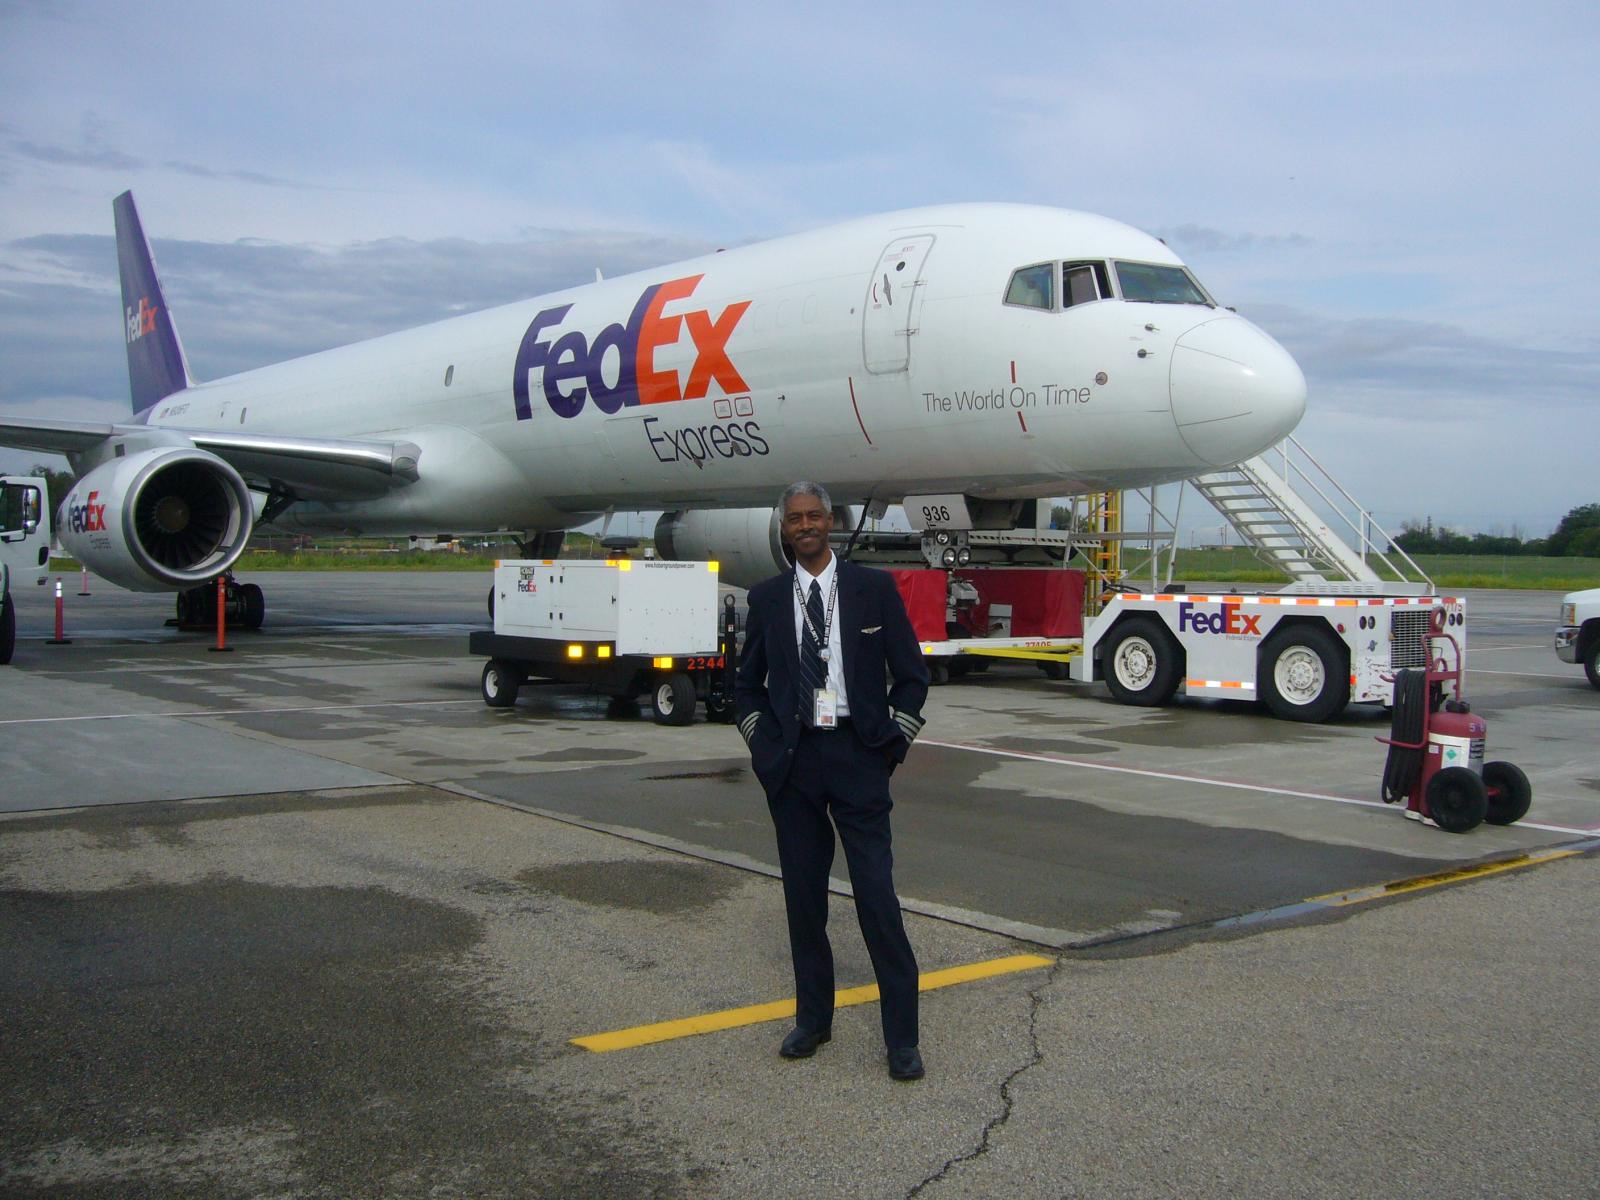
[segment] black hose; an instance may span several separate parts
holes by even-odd
[[[1427,671],[1415,669],[1401,669],[1396,672],[1390,737],[1393,741],[1414,744],[1422,742],[1428,707]],[[1422,748],[1410,749],[1391,744],[1383,773],[1382,796],[1385,803],[1407,802],[1419,775],[1424,753]]]

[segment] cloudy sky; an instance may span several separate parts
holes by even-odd
[[[1600,270],[1600,6],[1575,4],[1010,4],[529,3],[53,3],[0,0],[0,411],[114,418],[128,411],[109,201],[133,188],[194,370],[203,379],[586,280],[879,210],[955,200],[1018,200],[1100,212],[1166,237],[1216,296],[1274,333],[1302,363],[1311,391],[1300,439],[1391,528],[1426,516],[1467,529],[1544,535],[1570,507],[1599,500],[1600,306],[1586,288]]]

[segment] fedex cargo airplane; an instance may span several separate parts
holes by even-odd
[[[1165,243],[1120,223],[1080,212],[1010,204],[960,204],[887,213],[582,286],[202,383],[192,377],[130,192],[113,202],[133,409],[123,423],[0,417],[0,444],[66,454],[78,478],[57,519],[62,545],[92,571],[127,588],[204,595],[224,575],[236,619],[259,625],[265,604],[258,586],[233,582],[232,569],[255,526],[369,536],[513,532],[530,553],[548,557],[562,532],[608,511],[662,509],[677,554],[742,564],[745,583],[780,567],[769,511],[780,488],[797,478],[818,479],[842,505],[960,496],[1004,523],[1027,499],[1144,486],[1195,475],[1251,457],[1290,433],[1305,410],[1306,382],[1292,357],[1257,326],[1217,304]]]

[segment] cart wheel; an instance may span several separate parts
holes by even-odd
[[[1594,688],[1600,689],[1600,637],[1592,641],[1583,657],[1583,662],[1587,678]]]
[[[990,657],[983,655],[974,655],[970,657],[968,670],[971,674],[981,674],[988,671],[993,661]]]
[[[651,694],[652,711],[654,719],[658,724],[674,726],[687,726],[693,722],[696,699],[692,677],[682,671],[657,678]]]
[[[1452,833],[1466,833],[1484,821],[1488,804],[1488,795],[1484,780],[1475,772],[1465,767],[1446,767],[1437,772],[1427,784],[1425,800],[1429,815],[1440,828]]]
[[[932,685],[937,686],[947,684],[950,678],[950,671],[948,666],[943,663],[938,663],[930,666],[930,681]]]
[[[1505,761],[1493,761],[1483,766],[1483,781],[1488,792],[1486,822],[1497,825],[1509,825],[1521,819],[1528,811],[1531,804],[1531,785],[1525,773],[1515,765]]]
[[[1120,624],[1111,636],[1104,654],[1105,678],[1112,695],[1121,703],[1142,706],[1162,706],[1171,699],[1179,683],[1181,651],[1162,623],[1150,618],[1138,617]]]
[[[607,705],[606,713],[607,719],[622,720],[630,720],[637,719],[640,715],[638,702],[635,696],[614,695],[609,698]]]
[[[1263,700],[1270,711],[1279,718],[1308,722],[1327,721],[1343,711],[1349,700],[1348,674],[1344,668],[1340,645],[1330,632],[1317,626],[1293,626],[1269,637],[1262,647],[1258,670],[1258,680]]]
[[[731,717],[735,706],[731,697],[713,692],[708,694],[705,703],[708,717],[715,721],[725,721]]]
[[[1048,678],[1054,680],[1060,680],[1068,677],[1068,669],[1066,663],[1047,661],[1038,661],[1037,666],[1038,670]]]
[[[253,583],[239,585],[239,593],[242,611],[240,623],[242,628],[250,630],[259,630],[264,622],[265,602],[263,588]]]
[[[508,708],[515,704],[523,676],[517,668],[504,660],[492,659],[485,664],[482,676],[482,693],[486,705],[496,708]]]

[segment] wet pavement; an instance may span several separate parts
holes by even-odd
[[[777,1059],[781,1020],[602,1055],[573,1047],[571,1037],[792,997],[770,825],[732,727],[609,718],[605,697],[532,686],[513,710],[486,709],[465,637],[486,622],[477,575],[267,576],[268,627],[216,655],[205,638],[160,628],[171,602],[110,589],[68,604],[72,647],[49,647],[45,598],[23,603],[16,663],[0,674],[0,1005],[0,1192],[23,1195],[947,1196],[1585,1194],[1597,1141],[1594,857],[1587,853],[1384,901],[1217,929],[1216,921],[1400,879],[1589,843],[1600,824],[1600,695],[1549,650],[1553,595],[1469,592],[1473,708],[1489,720],[1489,757],[1518,762],[1534,780],[1535,806],[1523,825],[1456,836],[1414,826],[1376,802],[1387,718],[1357,707],[1331,726],[1286,725],[1243,705],[1182,701],[1164,711],[1121,708],[1104,694],[1008,665],[932,693],[924,739],[895,778],[897,875],[923,971],[1046,949],[1055,966],[932,991],[923,999],[927,1081],[897,1086],[883,1072],[873,1004],[840,1010],[835,1041],[805,1064]],[[845,898],[834,916],[841,988],[872,979]]]

